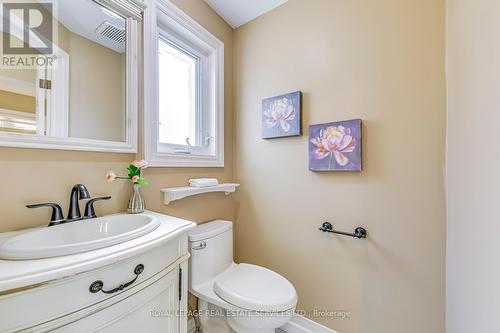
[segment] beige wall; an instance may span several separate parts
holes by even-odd
[[[137,156],[128,154],[94,153],[4,148],[0,148],[0,162],[4,174],[0,188],[0,207],[1,211],[0,232],[8,231],[46,224],[50,218],[50,210],[29,210],[23,206],[28,203],[53,201],[61,203],[66,214],[71,186],[80,182],[86,184],[93,195],[112,194],[112,201],[97,204],[97,213],[104,214],[124,211],[131,192],[131,185],[120,182],[109,184],[104,181],[104,176],[109,169],[124,173],[126,165]],[[225,123],[226,139],[225,168],[171,169],[173,168],[148,169],[144,175],[152,185],[142,190],[146,201],[147,208],[153,210],[201,222],[217,218],[234,219],[234,203],[231,197],[227,197],[222,194],[212,194],[189,198],[164,207],[159,189],[163,187],[180,186],[187,184],[187,180],[192,177],[216,177],[223,181],[230,181],[233,177],[233,169],[232,138],[233,134],[232,97],[232,40],[233,34],[232,29],[203,2],[199,0],[175,0],[178,6],[225,43]]]
[[[344,310],[353,313],[349,319],[312,318],[342,333],[442,333],[444,329],[445,231],[444,181],[445,85],[444,67],[445,31],[445,4],[443,0],[381,0],[377,1],[291,0],[286,4],[235,31],[235,180],[243,184],[238,194],[236,236],[238,260],[266,266],[286,276],[296,287],[299,295],[299,309]],[[364,171],[360,173],[314,173],[307,170],[307,126],[311,124],[362,117],[364,124]],[[264,140],[260,138],[260,105],[263,98],[297,90],[303,91],[304,137]],[[324,220],[332,221],[339,229],[352,230],[359,225],[365,226],[370,234],[368,240],[357,240],[320,233],[318,228]]]
[[[448,82],[448,136],[447,159],[447,201],[448,223],[447,248],[447,333],[481,332],[498,332],[498,311],[500,304],[498,293],[498,282],[500,278],[500,270],[497,259],[500,248],[498,240],[499,225],[498,220],[498,199],[500,159],[497,147],[499,138],[500,108],[499,90],[500,84],[500,2],[495,0],[448,0],[448,48],[447,52]]]
[[[0,109],[4,109],[17,111],[31,113],[36,113],[36,99],[34,96],[30,96],[11,92],[10,91],[0,90]]]
[[[50,219],[50,209],[27,209],[25,204],[45,202],[55,202],[60,203],[66,216],[68,207],[71,187],[78,182],[86,185],[93,196],[108,194],[113,196],[111,201],[96,204],[96,209],[99,214],[113,213],[125,210],[130,188],[124,183],[107,184],[103,178],[109,169],[122,170],[134,156],[113,154],[40,150],[7,148],[0,148],[0,161],[4,174],[0,189],[0,207],[1,211],[0,232],[9,231],[31,227],[45,225]],[[82,213],[84,207],[82,203]]]

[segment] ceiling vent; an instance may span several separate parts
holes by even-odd
[[[108,22],[105,22],[99,26],[96,31],[96,33],[100,36],[113,41],[116,43],[120,44],[124,44],[126,40],[126,33],[125,29],[122,29],[115,26]]]

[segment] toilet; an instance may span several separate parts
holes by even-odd
[[[233,224],[229,221],[218,220],[200,225],[193,229],[189,235],[190,262],[189,291],[199,299],[199,310],[222,309],[227,322],[231,329],[238,333],[274,333],[276,328],[281,327],[289,321],[294,313],[297,302],[297,294],[295,289],[289,281],[280,275],[263,267],[247,264],[235,264],[233,260]]]

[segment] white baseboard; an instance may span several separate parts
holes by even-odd
[[[295,315],[289,322],[280,329],[288,333],[337,333],[337,332],[311,320],[299,315]],[[188,325],[187,333],[194,333],[196,329],[195,322],[193,318],[188,320]]]
[[[188,321],[187,328],[187,332],[190,333],[195,333],[196,328],[194,319],[192,318],[191,317]]]
[[[302,316],[296,315],[289,322],[280,329],[288,333],[337,333],[337,332]]]

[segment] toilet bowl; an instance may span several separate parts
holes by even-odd
[[[197,226],[189,235],[189,246],[191,255],[190,262],[189,291],[202,301],[224,309],[227,323],[236,333],[274,333],[276,328],[281,327],[289,321],[294,313],[297,302],[297,295],[294,287],[289,281],[280,275],[266,268],[248,264],[234,264],[233,259],[233,245],[232,222],[219,220]]]

